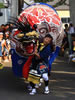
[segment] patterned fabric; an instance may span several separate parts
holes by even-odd
[[[43,61],[41,64],[40,62],[37,66],[37,69],[38,73],[42,75],[44,73],[48,73],[48,67]]]
[[[58,55],[60,50],[61,49],[57,46],[55,51],[50,55],[49,62],[49,72],[51,72],[52,66],[52,64]]]
[[[52,52],[51,53],[51,49],[50,45],[46,45],[48,46],[44,47],[42,51],[40,51],[40,56],[43,61],[48,65],[49,65],[49,63],[48,59]]]
[[[39,84],[40,83],[40,79],[41,75],[36,72],[38,71],[34,70],[30,70],[28,78],[28,81],[31,82],[35,84]]]
[[[23,73],[22,75],[23,70],[22,70],[24,65],[28,58],[26,58],[19,56],[15,50],[16,49],[11,49],[10,53],[11,52],[12,63],[12,67],[13,71],[16,76],[23,77]]]
[[[49,60],[48,59],[51,54],[51,49],[50,45],[48,45],[45,47],[40,51],[39,50],[40,58],[40,59],[35,56],[34,57],[32,60],[32,64],[31,69],[33,69],[37,70],[39,74],[48,73]],[[39,47],[39,49],[40,49],[40,48]]]

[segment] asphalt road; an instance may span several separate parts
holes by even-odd
[[[27,85],[27,83],[25,83],[24,79],[19,78],[15,77],[12,71],[11,62],[9,63],[4,63],[4,67],[5,66],[1,71],[0,69],[0,100],[75,100],[75,63],[70,62],[68,65],[68,60],[66,58],[58,57],[58,59],[55,59],[57,60],[53,63],[52,67],[52,71],[50,79],[49,87],[50,89],[50,93],[47,95],[43,94],[44,88],[44,84],[42,84],[42,86],[38,89],[37,90],[37,94],[35,96],[31,96],[30,97],[29,92],[26,87]]]

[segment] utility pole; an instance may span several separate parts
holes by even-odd
[[[70,12],[71,20],[74,26],[75,26],[75,0],[69,0],[70,8]]]
[[[15,17],[19,15],[21,13],[24,1],[25,0],[12,0],[12,8],[11,6],[12,11],[11,9],[12,15],[11,16]]]
[[[24,2],[24,0],[18,0],[18,14],[20,14],[22,10]]]
[[[11,16],[14,17],[18,16],[18,1],[20,0],[12,0],[11,11]]]

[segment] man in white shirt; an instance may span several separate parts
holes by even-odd
[[[74,27],[72,23],[70,23],[69,27],[68,36],[69,48],[69,54],[72,54],[72,34],[75,34],[75,32]]]

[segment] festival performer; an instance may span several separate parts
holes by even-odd
[[[37,40],[36,35],[33,35],[33,33],[36,33],[34,25],[36,24],[37,26],[36,31],[37,29],[37,34],[39,34],[39,39],[42,40],[47,34],[51,34],[49,35],[52,36],[51,40],[53,37],[53,43],[55,44],[56,48],[54,52],[50,51],[48,52],[47,50],[47,53],[49,53],[49,55],[46,55],[45,51],[43,50],[48,49],[50,50],[51,48],[51,43],[49,48],[49,45],[47,46],[48,48],[44,48],[40,51],[39,52],[39,56],[38,53],[35,53],[36,55],[34,56],[38,56],[37,58],[41,59],[42,57],[43,59],[43,56],[46,56],[46,58],[44,57],[44,59],[45,61],[42,60],[42,65],[44,65],[45,69],[44,71],[48,71],[48,70],[50,71],[51,70],[51,66],[54,60],[58,54],[60,48],[61,42],[62,44],[63,35],[62,28],[62,24],[61,20],[58,15],[55,9],[51,6],[47,4],[41,3],[36,4],[38,3],[34,4],[28,7],[22,12],[18,18],[18,20],[14,19],[14,23],[13,23],[16,27],[18,29],[15,33],[14,32],[12,37],[11,35],[11,40],[12,48],[11,52],[12,56],[12,67],[15,74],[16,75],[20,77],[28,78],[29,74],[30,67],[33,62],[34,55],[36,44],[37,44]],[[46,90],[47,90],[46,93],[50,93],[49,92],[48,83],[48,72],[45,72],[47,73],[43,75],[42,73],[43,69],[41,72],[39,65],[40,63],[36,66],[38,66],[37,68],[38,72],[41,73],[41,74],[45,81],[47,81],[46,84],[47,85]],[[33,92],[33,88],[32,91],[30,94],[34,95],[36,93],[36,89],[34,93]],[[50,59],[47,58],[48,57],[50,56]],[[48,65],[46,64],[47,62],[48,64]],[[34,65],[33,68],[35,67]],[[47,61],[48,59],[48,63]]]
[[[48,72],[49,60],[48,60],[53,51],[53,47],[52,40],[53,39],[51,35],[49,34],[48,34],[44,37],[43,42],[42,48],[40,45],[39,50],[39,52],[35,52],[34,54],[34,58],[32,60],[32,69],[36,69],[38,72],[39,75],[40,73],[43,79],[44,79],[45,85],[45,89],[44,93],[47,94],[49,93],[49,89],[48,84],[49,80],[48,76]],[[31,82],[32,83],[30,83],[32,87],[32,92],[31,90],[30,95],[34,95],[36,92],[35,84]],[[36,49],[36,51],[37,51],[37,50]]]
[[[11,44],[11,50],[10,50],[12,62],[12,68],[15,75],[19,77],[23,77],[27,79],[28,78],[29,68],[32,62],[33,55],[37,41],[37,37],[38,35],[36,31],[32,29],[27,20],[26,19],[25,17],[26,23],[27,24],[24,24],[20,21],[17,19],[13,18],[13,21],[12,21],[15,25],[17,27],[16,31],[12,34],[11,34],[10,38]]]

